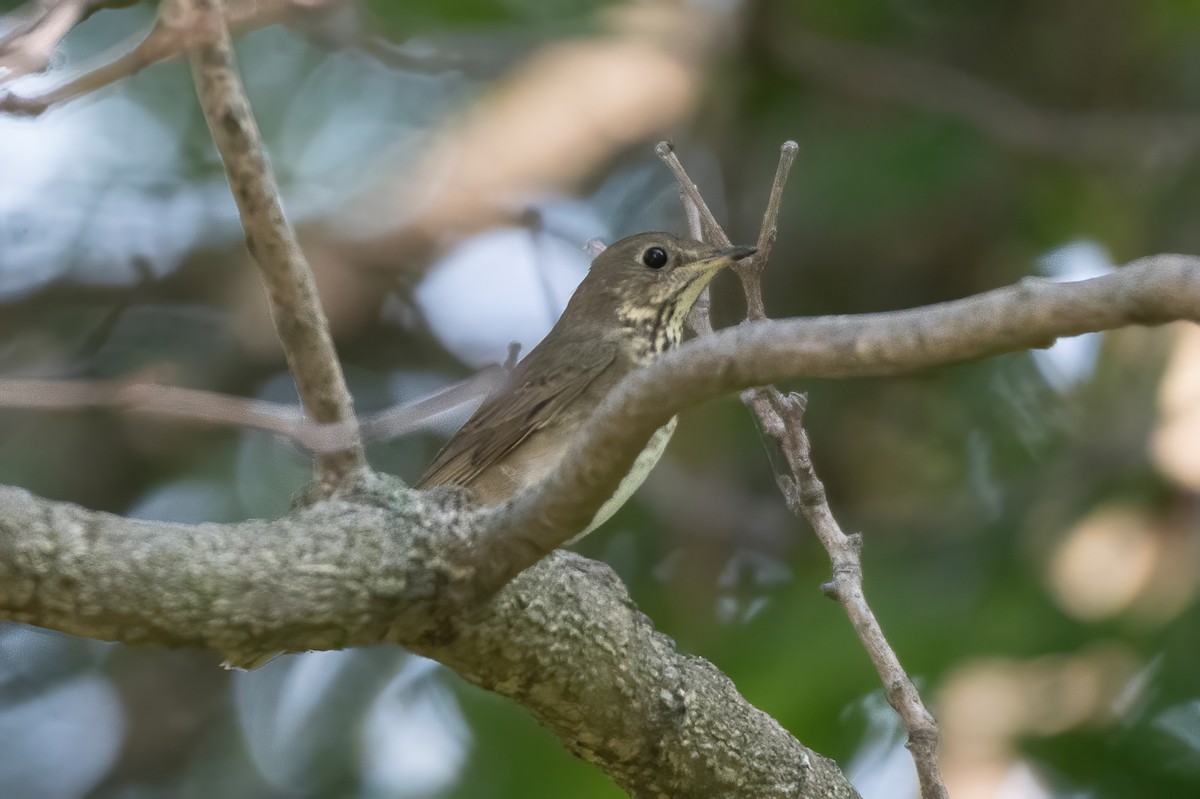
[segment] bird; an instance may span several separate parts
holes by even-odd
[[[741,246],[717,247],[664,232],[643,232],[617,241],[598,254],[558,320],[546,337],[512,368],[511,373],[443,447],[416,482],[415,489],[454,485],[468,489],[479,506],[506,502],[541,482],[554,470],[570,446],[573,435],[625,375],[681,344],[685,320],[699,295],[719,270],[756,253],[756,248]],[[674,416],[650,440],[612,497],[601,507],[586,529],[566,543],[573,543],[606,521],[635,491],[659,459],[677,424]]]
[[[648,232],[624,238],[599,253],[548,335],[512,368],[512,372],[444,446],[413,486],[420,489],[454,485],[468,489],[479,506],[505,502],[539,483],[558,465],[578,428],[624,376],[681,343],[685,321],[697,298],[719,270],[756,253],[755,247],[716,247],[663,232]],[[675,416],[655,432],[613,495],[598,511],[587,528],[565,543],[572,544],[602,524],[628,500],[659,459],[677,425]],[[279,652],[228,659],[223,665],[228,668],[255,669],[274,659]]]

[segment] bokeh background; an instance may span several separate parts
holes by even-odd
[[[285,10],[282,23],[242,34],[236,51],[293,220],[300,228],[360,410],[369,413],[425,394],[503,358],[508,341],[536,344],[586,269],[585,242],[656,228],[683,230],[676,193],[652,146],[669,137],[736,241],[753,241],[782,140],[802,143],[767,280],[767,309],[775,317],[884,311],[955,298],[1035,275],[1077,280],[1157,252],[1200,253],[1200,5],[1180,0],[1045,0],[999,3],[934,0],[727,0],[592,2],[373,0]],[[864,533],[866,585],[885,630],[943,724],[945,774],[957,799],[1200,796],[1200,332],[1192,325],[1123,330],[903,378],[805,383],[816,462],[845,529]],[[518,708],[396,648],[287,656],[252,674],[222,671],[214,654],[122,647],[12,624],[0,626],[0,795],[25,798],[288,797],[619,797],[608,778],[568,754]],[[175,58],[36,119],[0,117],[0,376],[149,379],[280,401],[294,396],[184,62]],[[712,659],[753,702],[814,748],[839,760],[868,799],[915,797],[912,764],[869,662],[839,608],[818,591],[830,568],[808,529],[785,512],[762,444],[744,408],[730,398],[688,411],[664,461],[631,504],[579,548],[615,567],[644,611],[686,651]],[[102,411],[52,412],[0,409],[0,481],[95,508],[146,518],[223,521],[280,514],[311,473],[305,454],[265,433],[184,425]],[[68,37],[48,70],[8,86],[23,95],[54,85],[151,26],[155,8],[141,3],[92,15]],[[412,479],[462,416],[369,451],[374,466]],[[732,324],[742,309],[731,277],[714,284],[717,320]]]

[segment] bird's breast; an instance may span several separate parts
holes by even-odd
[[[675,430],[678,417],[672,417],[667,423],[655,432],[626,475],[612,496],[597,512],[592,521],[586,529],[568,541],[567,545],[575,543],[605,522],[623,506],[641,485],[661,457]]]
[[[626,314],[622,318],[623,339],[628,355],[636,363],[642,366],[655,356],[678,346],[682,337],[682,319],[676,314],[670,313],[670,306],[665,306],[657,310],[647,309]]]

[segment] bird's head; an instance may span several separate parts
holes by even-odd
[[[752,247],[717,247],[664,232],[648,232],[634,235],[615,242],[596,257],[587,275],[573,296],[566,313],[598,320],[614,320],[627,325],[670,328],[676,341],[684,320],[701,292],[719,270],[756,252]]]

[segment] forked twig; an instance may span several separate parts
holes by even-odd
[[[49,63],[62,39],[85,15],[90,4],[89,0],[31,0],[10,13],[5,20],[9,29],[0,36],[0,86],[43,68]]]
[[[842,605],[883,682],[886,698],[899,715],[909,737],[909,746],[916,766],[922,799],[946,799],[947,794],[939,768],[937,751],[939,736],[937,725],[885,637],[865,597],[862,586],[861,537],[843,534],[829,507],[824,488],[812,465],[809,441],[802,422],[806,399],[800,394],[785,395],[772,385],[743,391],[740,398],[758,420],[763,433],[779,442],[785,456],[788,471],[778,470],[775,478],[790,510],[808,521],[831,559],[834,577],[822,589]],[[738,271],[746,298],[748,320],[758,321],[766,318],[761,289],[761,274],[775,241],[783,188],[799,147],[790,140],[782,145],[780,159],[758,238],[756,255]],[[675,176],[689,217],[694,206],[705,240],[728,247],[730,242],[667,142],[661,142],[655,150]],[[712,330],[711,321],[706,319],[693,326],[698,332]]]
[[[37,116],[52,108],[91,93],[139,72],[149,66],[179,55],[190,45],[191,29],[169,18],[173,10],[169,3],[164,2],[152,27],[145,34],[137,34],[98,58],[96,66],[77,71],[60,84],[28,96],[9,93],[0,94],[0,112]],[[43,0],[33,21],[25,25],[14,19],[14,31],[0,40],[0,84],[45,67],[67,33],[90,12],[107,5],[131,4],[134,0]],[[229,27],[241,33],[288,21],[299,16],[345,5],[349,0],[236,0],[224,4],[222,12]]]
[[[781,147],[780,157],[761,226],[754,256],[736,264],[735,268],[742,283],[747,306],[747,318],[755,322],[766,318],[761,285],[761,275],[777,237],[778,231],[777,222],[782,200],[783,190],[799,149],[796,142],[788,140]]]

